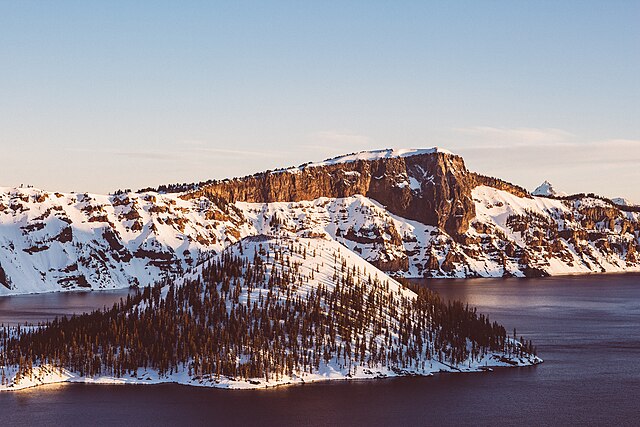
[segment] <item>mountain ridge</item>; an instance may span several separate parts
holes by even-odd
[[[361,255],[366,261],[397,277],[474,277],[521,276],[639,270],[639,209],[619,205],[595,195],[535,197],[513,183],[467,171],[463,158],[440,149],[406,150],[388,149],[366,154],[357,153],[295,168],[296,172],[267,171],[247,177],[211,182],[185,192],[117,192],[111,195],[47,192],[32,188],[0,188],[0,293],[23,293],[75,289],[105,289],[152,284],[168,275],[180,275],[234,243],[257,234],[331,238]],[[346,157],[350,162],[334,161]]]

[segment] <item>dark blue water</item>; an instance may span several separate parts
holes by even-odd
[[[511,329],[533,340],[546,363],[535,367],[497,370],[491,373],[471,374],[443,374],[428,378],[409,378],[354,382],[335,382],[256,391],[230,391],[171,385],[139,386],[60,385],[44,387],[16,393],[0,393],[0,424],[7,425],[225,425],[470,425],[640,425],[640,275],[602,275],[566,278],[446,281],[425,281],[425,285],[440,292],[444,297],[465,300]],[[0,318],[4,318],[6,307],[0,299]]]

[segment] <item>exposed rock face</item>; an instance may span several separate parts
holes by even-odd
[[[9,281],[4,270],[0,264],[0,285],[1,285],[9,289],[10,289],[10,286]]]
[[[212,183],[198,190],[184,195],[185,199],[205,197],[233,202],[269,203],[273,202],[313,200],[321,197],[342,198],[360,194],[379,202],[394,214],[441,228],[455,237],[465,232],[475,214],[474,205],[471,199],[471,190],[479,176],[468,173],[461,157],[447,153],[437,151],[433,153],[412,156],[338,162],[321,166],[311,166],[282,171],[268,172],[242,178]]]

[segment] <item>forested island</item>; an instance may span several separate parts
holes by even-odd
[[[168,278],[153,287],[144,287],[112,307],[87,314],[59,318],[39,326],[1,328],[1,388],[7,390],[61,381],[154,383],[171,382],[218,387],[255,388],[327,379],[368,378],[404,375],[428,375],[438,371],[459,372],[487,370],[492,366],[525,366],[541,362],[531,341],[518,340],[502,326],[460,302],[445,302],[437,294],[419,286],[395,281],[345,248],[330,240],[257,236],[233,245],[182,278]]]

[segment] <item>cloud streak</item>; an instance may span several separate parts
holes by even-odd
[[[465,143],[460,145],[456,152],[464,157],[470,169],[508,180],[532,189],[545,179],[551,180],[557,188],[571,193],[584,192],[593,192],[611,197],[624,196],[638,199],[639,195],[636,183],[640,180],[640,139],[613,138],[589,141],[568,132],[555,130],[548,132],[497,132],[501,135],[523,135],[518,143],[485,139],[497,133],[492,131],[475,133],[487,137],[477,139],[474,144]]]
[[[224,156],[237,156],[266,157],[273,158],[282,155],[282,153],[273,150],[265,151],[238,150],[231,149],[215,148],[199,148],[192,151],[197,151],[203,153],[216,154]]]
[[[580,168],[589,165],[597,167],[618,165],[622,167],[636,162],[640,167],[640,140],[619,138],[590,141],[562,129],[550,128],[517,128],[482,126],[454,129],[456,133],[467,136],[457,151],[471,161],[479,161],[483,163],[499,163],[501,169],[519,165],[530,164],[562,167],[566,169]]]
[[[208,147],[205,142],[197,141],[182,141],[178,143],[179,147],[174,150],[150,150],[146,151],[142,150],[133,151],[119,150],[102,150],[72,149],[67,151],[74,153],[93,153],[99,155],[115,156],[120,157],[137,160],[148,160],[152,161],[165,160],[178,160],[183,161],[185,157],[194,156],[206,157],[208,158],[212,157],[243,158],[247,157],[260,158],[275,158],[283,154],[272,150],[259,151],[255,150],[245,150]]]
[[[456,132],[485,141],[489,141],[500,144],[514,144],[551,143],[553,142],[558,143],[570,141],[574,139],[575,135],[569,132],[559,129],[551,128],[511,128],[483,126],[460,128],[454,129]]]
[[[314,141],[316,144],[320,143],[344,146],[353,147],[361,147],[369,145],[373,142],[371,138],[365,135],[353,133],[330,130],[331,131],[326,131],[316,132],[310,135],[310,139]]]
[[[626,139],[608,139],[589,142],[537,143],[531,143],[506,147],[502,146],[482,146],[472,147],[463,151],[475,157],[489,156],[497,159],[504,158],[518,158],[522,161],[529,160],[536,164],[557,165],[566,168],[571,168],[581,165],[625,165],[636,162],[640,168],[640,140]]]
[[[148,151],[150,152],[139,151],[131,152],[123,151],[119,152],[117,151],[108,152],[108,153],[117,156],[140,160],[170,160],[173,156],[169,153]]]

